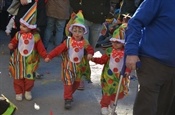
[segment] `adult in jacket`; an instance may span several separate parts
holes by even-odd
[[[140,85],[140,89],[137,95],[134,106],[133,111],[133,115],[174,115],[170,111],[171,105],[173,105],[173,100],[175,93],[175,52],[174,48],[175,40],[174,36],[175,30],[174,25],[175,27],[175,16],[173,15],[175,12],[174,6],[175,2],[174,0],[166,1],[168,0],[144,0],[136,11],[132,18],[129,20],[128,27],[126,31],[126,43],[125,47],[126,61],[126,66],[134,71],[136,68],[136,64],[139,60],[141,63],[141,67],[137,69],[137,73],[138,79]]]

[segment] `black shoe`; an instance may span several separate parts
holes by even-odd
[[[72,100],[65,100],[65,109],[70,109],[71,108],[71,104]]]

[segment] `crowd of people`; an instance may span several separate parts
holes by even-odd
[[[32,100],[32,89],[33,89],[39,63],[40,57],[44,58],[45,62],[49,62],[56,56],[61,55],[62,60],[61,67],[61,75],[59,75],[64,85],[64,93],[63,97],[65,101],[64,107],[69,110],[73,101],[73,94],[78,89],[84,89],[83,76],[91,83],[91,73],[89,61],[104,65],[101,76],[101,85],[102,95],[100,103],[102,115],[110,115],[115,99],[121,71],[123,66],[126,66],[125,75],[122,79],[122,85],[118,99],[121,99],[128,94],[129,89],[128,85],[130,72],[136,69],[140,87],[134,104],[133,115],[173,115],[174,111],[173,107],[175,99],[175,69],[173,48],[173,37],[175,21],[173,21],[175,18],[169,11],[175,12],[173,9],[173,4],[175,1],[168,2],[164,0],[152,1],[154,0],[79,0],[13,0],[9,0],[7,5],[7,0],[0,0],[0,15],[6,16],[2,14],[5,10],[9,21],[5,23],[5,28],[2,27],[2,18],[0,18],[0,26],[11,38],[8,48],[10,49],[10,57],[9,70],[13,79],[14,89],[17,102],[23,100],[23,94],[26,100]],[[104,40],[109,31],[111,35],[108,41],[111,45],[104,50],[102,57],[98,58],[93,56],[98,47],[102,44],[99,40],[100,35]],[[48,51],[49,42],[52,42],[54,47]],[[141,62],[141,67],[137,67],[137,62]],[[115,9],[120,9],[117,15]],[[113,22],[112,26],[107,25]]]

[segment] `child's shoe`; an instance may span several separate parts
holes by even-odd
[[[84,90],[84,81],[82,80],[81,79],[80,84],[78,88],[78,90]]]
[[[109,114],[107,115],[112,115],[113,108],[109,106],[108,108]],[[116,110],[113,115],[117,115]]]
[[[16,94],[16,100],[18,101],[22,101],[22,94]]]
[[[67,100],[66,98],[65,103],[65,109],[70,109],[71,108],[71,104],[72,100]]]
[[[25,94],[26,101],[27,100],[31,100],[32,98],[31,92],[30,91],[26,91]]]
[[[108,115],[112,115],[111,114],[113,110],[114,105],[114,101],[111,101],[109,107],[108,105],[108,110],[110,114]],[[117,115],[116,111],[115,113],[114,111],[114,115]]]
[[[107,107],[102,107],[101,110],[101,115],[109,115],[109,112]]]

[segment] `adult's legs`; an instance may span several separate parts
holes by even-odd
[[[174,95],[173,101],[171,105],[171,109],[170,107],[169,111],[167,115],[175,115],[175,111],[174,106],[175,108],[175,97]]]
[[[102,28],[102,24],[98,24],[85,20],[85,25],[87,29],[88,32],[84,37],[89,40],[89,43],[95,48],[96,43],[97,43],[100,33],[100,32]]]
[[[142,65],[137,72],[139,84],[140,84],[140,89],[137,95],[134,105],[133,111],[133,115],[166,115],[166,113],[168,110],[171,103],[174,88],[171,86],[173,86],[173,82],[172,82],[174,75],[173,76],[173,71],[175,71],[175,68],[172,68],[164,65],[150,58],[141,57],[140,60],[141,58]],[[170,91],[172,91],[172,93],[167,93],[168,89]]]
[[[55,36],[54,45],[57,46],[61,43],[63,39],[63,35],[64,29],[66,22],[66,20],[58,20],[57,18],[56,23],[56,29],[55,27],[56,31],[55,29],[56,33]]]
[[[48,48],[49,42],[50,39],[53,34],[54,26],[55,28],[55,23],[56,19],[51,17],[47,17],[47,23],[44,36],[43,43],[46,49]]]

